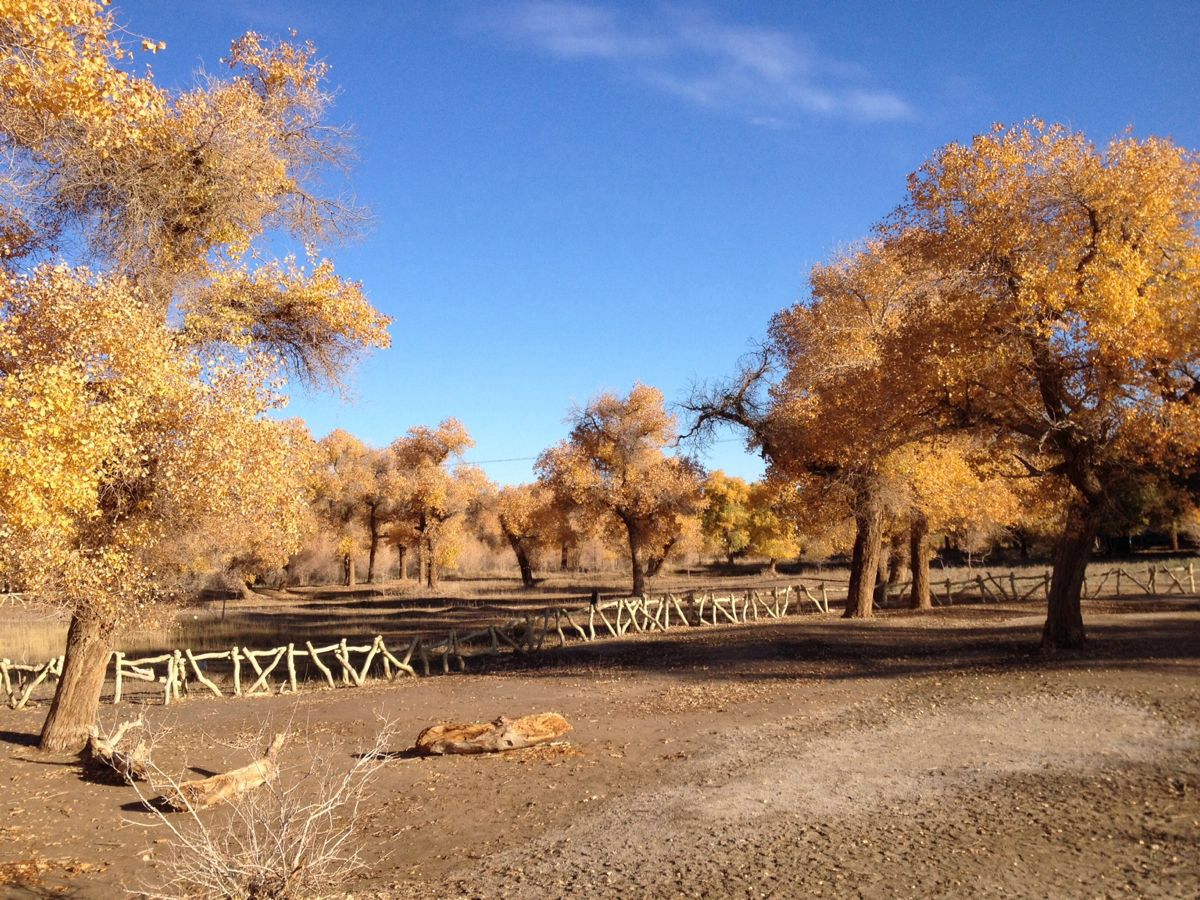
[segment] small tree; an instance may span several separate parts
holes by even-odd
[[[503,487],[482,497],[477,517],[484,540],[494,546],[498,538],[511,549],[517,561],[523,584],[527,588],[535,586],[533,561],[539,549],[549,544],[557,529],[553,493],[544,485],[536,483]]]
[[[417,547],[421,578],[429,588],[436,588],[441,567],[452,564],[456,557],[463,518],[485,486],[487,480],[479,468],[461,463],[461,457],[474,443],[463,425],[453,418],[443,421],[435,430],[421,425],[408,430],[406,437],[395,440],[389,449],[395,468],[395,494],[396,524],[392,531],[392,542],[414,543]]]
[[[804,547],[795,523],[788,511],[792,486],[782,486],[767,479],[750,485],[748,491],[747,542],[747,553],[768,558],[770,574],[775,575],[777,560],[798,556]]]
[[[662,548],[670,538],[668,532],[679,527],[677,516],[697,512],[701,499],[701,469],[690,459],[665,455],[664,449],[676,440],[675,419],[665,411],[660,390],[638,384],[625,398],[605,393],[571,414],[572,427],[569,438],[541,454],[536,467],[541,480],[582,507],[595,518],[606,520],[623,530],[630,557],[632,594],[639,595],[645,592],[647,552]]]
[[[732,565],[736,557],[745,553],[750,544],[749,519],[750,487],[743,479],[726,475],[722,470],[716,470],[709,473],[703,485],[704,506],[701,515],[701,526],[708,548],[724,557],[728,564]]]
[[[368,558],[367,581],[374,582],[379,545],[388,534],[388,526],[397,514],[396,497],[399,490],[399,480],[392,455],[386,451],[373,450],[347,432],[336,430],[318,442],[322,455],[318,483],[317,507],[324,522],[338,535],[347,586],[354,583],[354,553],[365,543]]]

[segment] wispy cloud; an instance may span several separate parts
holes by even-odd
[[[652,14],[630,14],[599,5],[561,0],[523,0],[491,18],[489,28],[522,46],[565,60],[590,61],[607,65],[650,86],[694,105],[740,113],[753,123],[774,128],[783,127],[799,113],[876,122],[912,118],[915,110],[899,93],[871,85],[867,71],[820,52],[803,36],[782,31],[729,24],[694,13],[663,6]]]

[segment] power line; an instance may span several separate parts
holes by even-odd
[[[455,466],[464,466],[469,465],[480,466],[503,463],[533,461],[537,460],[540,456],[530,456],[528,457],[502,458],[485,460],[463,460],[452,464]],[[745,439],[736,437],[713,440],[709,443],[727,443],[737,441],[742,441]]]

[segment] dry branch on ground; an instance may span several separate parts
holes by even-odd
[[[556,740],[572,729],[564,717],[556,713],[543,713],[512,719],[502,716],[489,723],[444,723],[424,729],[416,739],[416,750],[423,755],[476,754],[521,749]]]

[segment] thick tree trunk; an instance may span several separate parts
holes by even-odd
[[[645,581],[646,577],[645,568],[642,556],[642,546],[643,542],[639,526],[632,519],[622,518],[626,527],[631,560],[631,595],[637,597],[645,593]]]
[[[1100,517],[1095,503],[1079,497],[1069,507],[1066,527],[1056,546],[1048,604],[1047,618],[1043,632],[1042,649],[1048,651],[1077,648],[1084,643],[1085,637],[1081,609],[1081,596],[1086,569],[1099,526]]]
[[[440,574],[438,566],[436,562],[436,548],[432,538],[426,537],[425,546],[426,586],[432,589],[437,589]]]
[[[110,634],[95,617],[77,615],[72,618],[68,632],[63,671],[41,733],[40,746],[45,751],[79,751],[87,742],[96,720],[108,662],[112,651]]]
[[[878,572],[882,540],[882,503],[877,490],[872,484],[860,489],[855,513],[856,535],[851,562],[850,581],[844,617],[849,618],[870,618],[873,614],[873,600],[875,583]]]
[[[904,559],[903,550],[904,539],[902,534],[896,533],[891,535],[885,553],[882,546],[878,566],[878,573],[874,595],[874,603],[876,607],[882,607],[888,599],[890,589],[899,582],[900,569]]]
[[[923,513],[918,512],[912,518],[910,528],[910,566],[911,576],[910,605],[913,610],[924,610],[932,608],[930,589],[928,531],[928,521]]]
[[[564,540],[560,545],[560,571],[567,571],[569,568],[569,561],[570,543]]]
[[[772,576],[777,576],[777,559],[773,557],[769,559],[768,569],[768,573]]]
[[[379,524],[374,507],[372,508],[370,514],[368,526],[369,540],[368,563],[367,575],[366,579],[367,583],[374,583],[375,579],[375,570],[378,545],[380,540]]]
[[[248,581],[243,577],[239,576],[238,581],[239,591],[243,600],[251,600],[256,598],[256,593],[251,587]]]
[[[516,557],[524,587],[529,588],[535,586],[535,580],[531,563],[528,553],[523,541],[515,534],[505,530],[505,535]]]
[[[348,554],[343,558],[344,580],[344,585],[348,587],[355,587],[357,582],[355,561],[352,554]]]
[[[407,579],[406,565],[407,547],[403,545],[396,545],[398,560],[399,579],[403,581]]]

